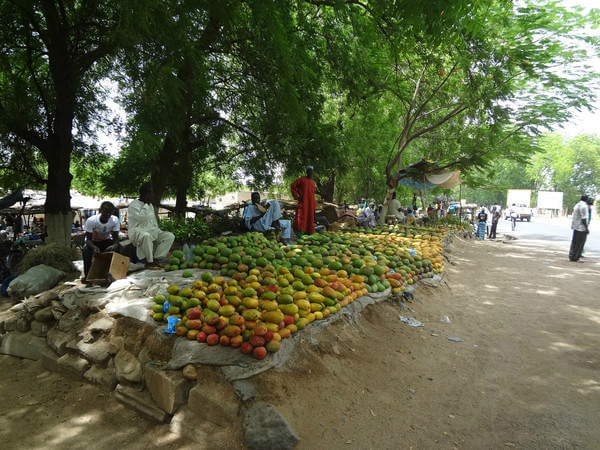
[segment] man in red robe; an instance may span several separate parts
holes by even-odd
[[[291,186],[291,191],[292,195],[298,202],[294,227],[299,237],[305,234],[313,234],[315,231],[314,217],[316,205],[315,197],[316,187],[314,180],[312,180],[313,170],[313,166],[307,166],[306,171],[306,175],[295,180]]]

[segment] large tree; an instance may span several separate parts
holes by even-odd
[[[310,28],[298,26],[307,13],[295,4],[272,2],[247,2],[233,0],[225,2],[199,1],[175,2],[151,2],[148,7],[156,12],[147,16],[152,33],[140,33],[136,42],[123,52],[125,72],[120,82],[129,93],[124,103],[131,115],[129,142],[107,184],[115,188],[133,189],[131,185],[150,178],[158,201],[164,191],[176,194],[179,213],[183,211],[188,193],[196,191],[202,172],[211,171],[228,178],[239,169],[252,178],[254,187],[269,186],[282,165],[300,166],[302,158],[311,158],[322,153],[332,129],[320,121],[323,99],[319,74],[321,60],[314,55],[315,39]]]
[[[405,165],[414,161],[404,159],[407,150],[418,144],[423,156],[437,162],[439,166],[467,171],[488,166],[494,160],[504,156],[523,161],[535,150],[534,137],[544,129],[566,120],[573,111],[590,105],[598,75],[585,66],[587,54],[584,44],[597,45],[596,41],[584,35],[589,18],[552,4],[531,4],[515,8],[511,2],[472,2],[473,9],[448,23],[441,40],[416,29],[412,34],[389,32],[403,26],[398,16],[386,22],[388,32],[381,32],[381,41],[388,45],[372,45],[366,50],[364,79],[369,80],[372,87],[371,95],[377,97],[384,112],[390,106],[397,111],[395,139],[389,143],[392,150],[385,169],[387,190],[386,205],[398,185],[400,174]]]
[[[18,160],[18,167],[28,171],[30,179],[46,184],[46,200],[45,209],[49,240],[69,246],[72,217],[70,206],[70,191],[72,176],[70,172],[71,158],[74,148],[83,149],[85,136],[103,108],[100,102],[102,98],[98,81],[106,72],[109,56],[117,50],[116,38],[121,19],[128,11],[129,3],[120,1],[101,1],[43,0],[38,2],[26,0],[9,0],[0,2],[0,139],[3,150],[8,152],[8,158]],[[40,157],[44,160],[46,167],[39,164]]]

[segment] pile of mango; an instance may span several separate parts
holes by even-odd
[[[170,316],[179,320],[175,330],[178,335],[210,345],[232,346],[259,359],[279,349],[281,341],[314,321],[326,318],[369,292],[381,292],[388,288],[397,294],[417,280],[443,271],[442,238],[448,229],[434,228],[419,228],[398,225],[359,232],[349,230],[336,233],[330,232],[302,236],[296,245],[285,246],[267,239],[260,232],[212,239],[193,248],[193,260],[186,261],[184,255],[173,252],[177,269],[196,268],[217,270],[220,276],[205,272],[189,286],[170,285],[165,294],[156,296],[152,314],[156,321],[168,321]],[[188,277],[192,272],[183,272]],[[169,266],[164,270],[175,270]]]

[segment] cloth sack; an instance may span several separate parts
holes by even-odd
[[[15,296],[22,298],[40,293],[48,290],[55,286],[58,282],[66,273],[53,267],[41,264],[33,267],[23,274],[11,281],[6,292],[11,296]]]

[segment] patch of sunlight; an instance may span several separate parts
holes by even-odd
[[[550,348],[553,350],[558,350],[556,351],[562,350],[583,351],[582,347],[577,346],[564,342],[556,342],[552,344],[551,344]]]
[[[156,438],[155,439],[156,444],[161,447],[169,444],[178,440],[178,439],[185,438],[185,436],[182,431],[174,432],[170,431],[170,432],[164,434]],[[206,435],[202,438],[206,441],[210,440],[210,434],[206,433]]]
[[[100,416],[101,412],[99,411],[97,412],[91,412],[72,419],[71,423],[75,424],[76,425],[84,425],[99,421],[101,418]]]
[[[543,295],[553,296],[557,294],[557,291],[553,291],[535,290],[536,294]]]
[[[578,393],[586,395],[593,393],[600,392],[600,383],[596,380],[583,380],[583,381],[575,385]]]
[[[546,275],[547,278],[564,279],[569,278],[573,275],[571,274],[566,273],[562,272],[564,273],[550,275]]]
[[[49,443],[53,445],[58,445],[64,442],[75,438],[85,430],[85,426],[93,422],[98,422],[102,420],[103,411],[97,411],[95,412],[90,412],[74,418],[69,421],[67,421],[54,428],[54,437],[49,440]]]
[[[590,320],[596,323],[600,324],[600,310],[587,307],[583,306],[573,305],[572,304],[567,306],[574,310],[584,315]]]
[[[481,303],[485,305],[489,305],[493,306],[494,304],[494,303],[488,300],[484,301]]]
[[[487,289],[494,290],[498,290],[501,289],[497,286],[489,285],[485,285],[483,286]]]

